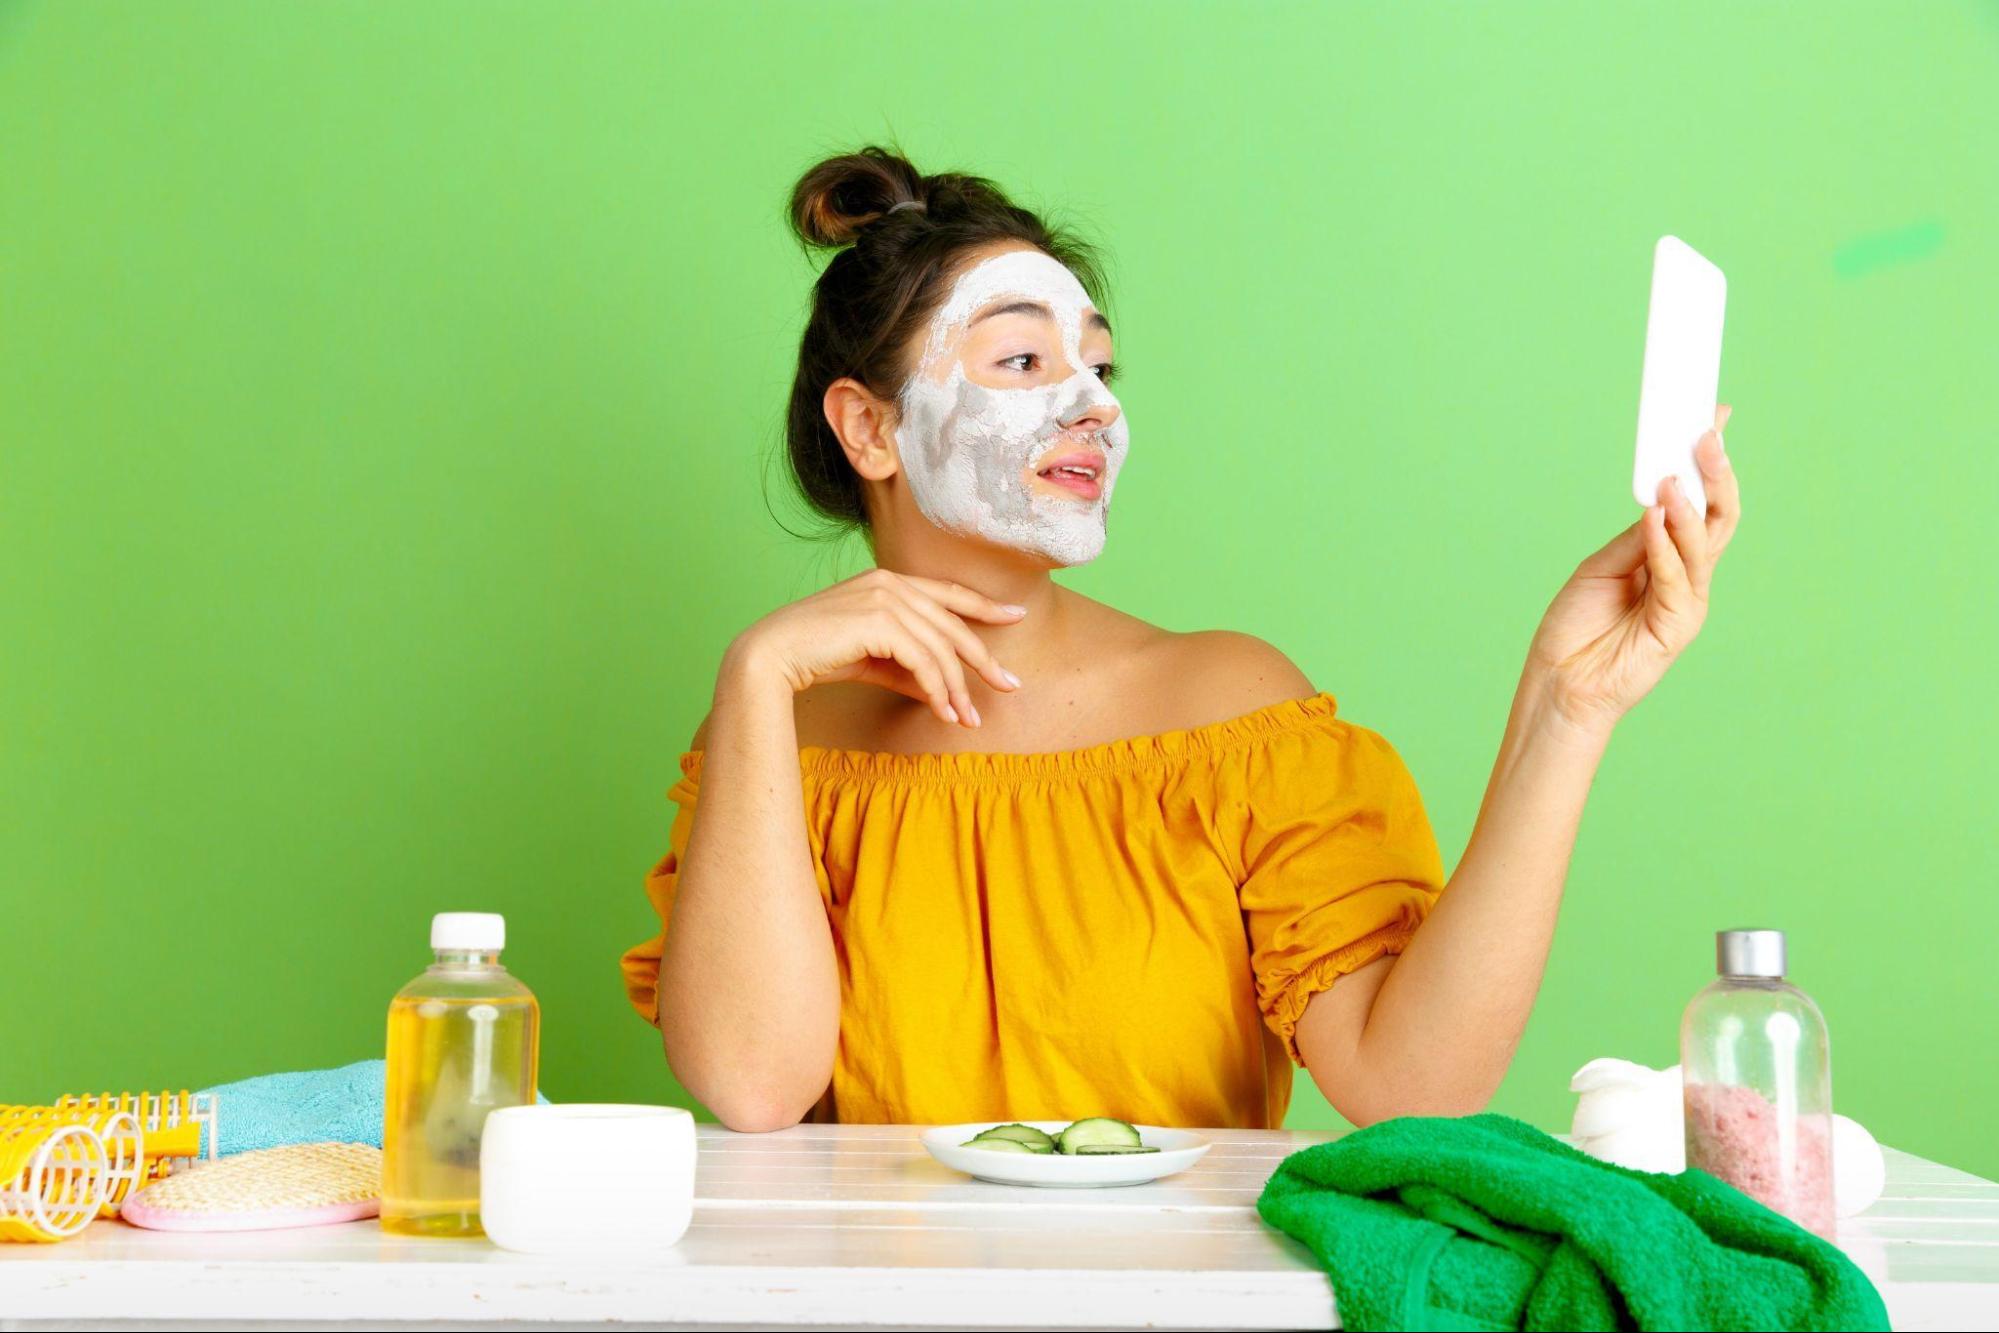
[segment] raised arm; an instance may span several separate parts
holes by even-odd
[[[1296,1028],[1296,1044],[1317,1085],[1343,1116],[1359,1125],[1401,1114],[1461,1115],[1482,1109],[1510,1064],[1544,972],[1571,852],[1605,737],[1575,729],[1551,712],[1544,681],[1523,675],[1473,835],[1442,896],[1399,956],[1377,959],[1311,998]]]
[[[780,609],[749,628],[730,646],[718,675],[713,710],[696,746],[703,750],[699,803],[682,861],[660,962],[658,1012],[666,1058],[682,1084],[730,1128],[760,1132],[796,1124],[813,1107],[829,1083],[839,1027],[839,984],[831,935],[809,849],[793,707],[794,694],[817,683],[862,679],[924,701],[946,723],[975,724],[965,677],[968,666],[1001,691],[1016,686],[961,617],[1012,624],[1020,614],[958,586],[875,570]]]
[[[1740,521],[1740,491],[1719,432],[1730,410],[1724,405],[1696,450],[1708,503],[1705,519],[1669,478],[1661,487],[1661,502],[1581,563],[1552,603],[1534,637],[1473,834],[1433,911],[1398,957],[1379,958],[1311,998],[1296,1028],[1296,1045],[1315,1081],[1334,1107],[1358,1125],[1400,1114],[1465,1114],[1483,1108],[1511,1062],[1544,972],[1566,874],[1588,792],[1615,722],[1652,688],[1705,622],[1713,568]]]
[[[659,1015],[665,1055],[680,1082],[728,1127],[761,1132],[799,1122],[830,1079],[839,1018],[838,986],[829,927],[809,856],[793,712],[793,690],[740,641],[724,659],[710,717],[696,743],[703,753],[699,807],[682,862],[660,966]]]

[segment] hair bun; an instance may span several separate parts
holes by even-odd
[[[925,179],[904,157],[881,147],[872,146],[827,159],[809,169],[793,188],[788,209],[792,228],[802,242],[812,247],[835,248],[852,244],[864,228],[903,205],[927,206]]]

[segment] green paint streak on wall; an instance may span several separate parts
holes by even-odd
[[[1076,219],[1109,247],[1133,445],[1107,555],[1071,584],[1172,628],[1236,627],[1274,642],[1408,759],[1453,865],[1469,837],[1526,641],[1573,565],[1636,516],[1627,488],[1650,251],[1670,231],[1722,263],[1731,279],[1725,394],[1748,515],[1720,573],[1704,635],[1618,732],[1589,802],[1545,989],[1496,1109],[1565,1127],[1570,1072],[1599,1054],[1672,1064],[1680,1007],[1711,973],[1714,928],[1788,926],[1797,975],[1829,1015],[1840,1104],[1890,1143],[1999,1176],[1999,1012],[1991,988],[1995,605],[1982,559],[1999,482],[1996,399],[1999,91],[1985,19],[1961,5],[1788,5],[1019,3],[994,12],[922,3],[67,3],[0,8],[0,918],[12,1008],[0,1027],[0,1101],[106,1086],[190,1086],[376,1054],[389,994],[423,963],[428,914],[456,907],[506,911],[512,964],[545,1001],[547,1089],[566,1100],[683,1100],[619,987],[617,953],[654,929],[640,884],[665,845],[677,755],[707,707],[717,655],[744,624],[853,567],[854,557],[785,538],[761,499],[812,271],[777,223],[784,193],[816,154],[896,132],[921,164],[975,168]],[[1951,224],[1950,250],[1885,282],[1843,282],[1823,260],[1901,199]],[[1303,1086],[1293,1123],[1337,1119]]]
[[[1932,220],[1905,227],[1855,238],[1841,245],[1833,255],[1834,270],[1841,278],[1852,278],[1884,268],[1928,257],[1942,246],[1944,231],[1941,222]]]

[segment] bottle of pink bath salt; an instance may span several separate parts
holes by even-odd
[[[1834,1239],[1831,1082],[1828,1034],[1823,1017],[1810,996],[1785,980],[1785,939],[1781,930],[1725,930],[1717,933],[1718,978],[1695,995],[1684,1012],[1681,1028],[1687,1166],[1709,1172],[1826,1239]]]

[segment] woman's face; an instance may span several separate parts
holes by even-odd
[[[933,317],[914,371],[899,398],[898,449],[914,500],[925,517],[943,529],[1023,551],[1063,566],[1093,559],[1103,547],[1108,502],[1128,445],[1128,427],[1105,381],[1111,362],[1111,330],[1071,271],[1038,249],[1013,248],[976,259],[963,271]]]

